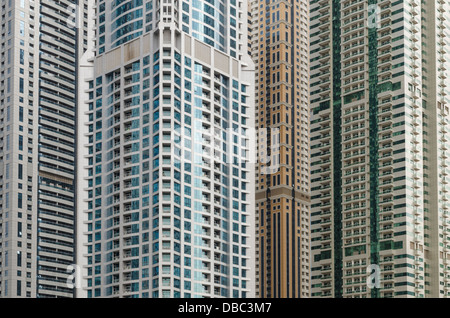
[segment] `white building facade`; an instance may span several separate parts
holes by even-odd
[[[180,297],[254,297],[254,262],[254,168],[249,156],[254,118],[253,65],[247,54],[247,5],[245,1],[96,1],[96,31],[95,56],[87,65],[87,101],[84,114],[88,121],[83,135],[87,140],[85,152],[79,155],[86,163],[81,183],[85,185],[82,215],[78,224],[79,250],[78,263],[83,265],[83,281],[79,297],[133,297],[137,298]]]
[[[77,5],[80,9],[82,22],[86,13],[83,1],[7,0],[0,2],[1,27],[0,50],[0,132],[0,297],[30,297],[34,298],[73,297],[75,291],[67,286],[70,273],[66,270],[75,260],[75,218],[76,132],[77,92],[76,78],[78,54],[86,49],[87,40],[82,29],[77,28],[74,12]]]

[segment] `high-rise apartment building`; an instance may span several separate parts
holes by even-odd
[[[311,124],[312,230],[312,297],[449,297],[449,231],[448,178],[449,92],[446,84],[449,65],[448,21],[449,5],[442,1],[402,1],[316,0],[311,2],[311,98],[312,120]]]
[[[76,64],[78,48],[84,50],[84,35],[80,33],[80,42],[73,14],[75,6],[74,1],[18,0],[2,0],[0,4],[1,25],[0,44],[0,226],[0,297],[73,297],[73,290],[66,285],[68,277],[67,267],[74,263],[75,203],[75,159],[76,89],[75,81],[77,69]],[[85,8],[80,1],[81,11]]]
[[[260,159],[256,173],[256,273],[257,295],[261,297],[310,297],[309,266],[310,261],[309,250],[310,195],[309,148],[309,1],[277,1],[251,0],[250,5],[250,50],[255,66],[256,116],[256,125],[258,136],[258,155]]]
[[[80,297],[254,297],[254,168],[248,160],[251,145],[250,134],[254,124],[253,64],[247,53],[247,2],[242,0],[226,1],[139,0],[113,1],[99,0],[95,7],[95,57],[83,61],[87,82],[86,125],[83,129],[87,142],[85,154],[80,153],[80,159],[85,161],[82,179],[86,196],[81,204],[83,216],[78,221],[78,237],[83,243],[78,252],[78,263],[83,265],[83,284]]]

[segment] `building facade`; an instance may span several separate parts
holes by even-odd
[[[85,164],[81,182],[85,185],[82,216],[78,225],[78,237],[83,243],[77,256],[83,267],[83,283],[79,292],[80,297],[171,297],[254,297],[252,269],[254,265],[254,168],[248,159],[250,150],[250,132],[254,124],[253,65],[247,54],[247,5],[245,1],[180,1],[144,1],[140,0],[114,1],[101,0],[96,2],[95,23],[95,57],[85,60],[87,102],[84,115],[87,119],[83,135],[87,141],[85,152],[79,154]]]
[[[250,50],[255,66],[256,116],[256,125],[258,133],[258,152],[259,160],[256,175],[256,248],[257,252],[256,269],[257,295],[261,297],[288,298],[309,297],[310,235],[309,225],[310,221],[309,122],[309,1],[274,1],[252,0],[250,4]]]
[[[67,269],[75,260],[75,178],[76,80],[78,44],[83,51],[85,40],[81,33],[80,42],[73,14],[75,7],[74,1],[16,0],[1,1],[1,17],[0,111],[1,143],[0,170],[0,297],[38,297],[73,297],[73,289],[66,287],[69,276]],[[80,4],[81,12],[85,8]]]
[[[316,0],[311,2],[310,12],[311,20],[311,173],[312,283],[311,296],[316,297],[447,297],[449,293],[448,230],[448,149],[449,113],[447,79],[448,61],[448,23],[449,5],[441,1],[340,1]]]

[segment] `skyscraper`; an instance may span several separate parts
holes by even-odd
[[[0,297],[73,297],[73,290],[66,286],[68,275],[67,266],[74,263],[75,203],[75,155],[76,87],[75,82],[78,45],[84,50],[84,36],[80,35],[81,42],[77,40],[78,35],[72,15],[74,11],[73,1],[38,1],[22,0],[16,1],[1,1],[0,114],[1,139],[0,170]]]
[[[254,169],[251,162],[245,159],[250,151],[250,131],[254,124],[253,65],[247,54],[247,1],[169,1],[101,1],[96,1],[96,58],[85,60],[88,87],[86,109],[88,142],[85,155],[86,200],[81,204],[85,207],[78,237],[85,242],[78,256],[83,267],[85,284],[79,294],[91,297],[252,297],[254,293],[252,271],[254,259]]]
[[[256,268],[258,297],[309,297],[309,275],[309,218],[310,214],[309,133],[309,1],[274,1],[252,0],[250,4],[250,51],[255,64],[256,116],[256,124],[258,135],[258,150],[259,160],[256,175],[256,219],[257,255]]]
[[[448,67],[448,4],[441,1],[349,1],[320,0],[311,2],[311,96],[312,118],[311,126],[312,222],[312,297],[447,297],[450,291],[448,283],[449,275],[449,216],[447,176],[448,168],[449,94],[446,82]]]

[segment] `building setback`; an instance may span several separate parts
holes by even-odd
[[[250,131],[254,125],[253,63],[247,54],[247,1],[217,1],[96,1],[96,57],[85,61],[87,78],[86,129],[87,142],[84,157],[86,161],[83,180],[86,184],[82,223],[78,235],[84,243],[78,256],[83,268],[83,284],[79,297],[254,297],[254,168],[251,162],[242,159],[250,153]]]

